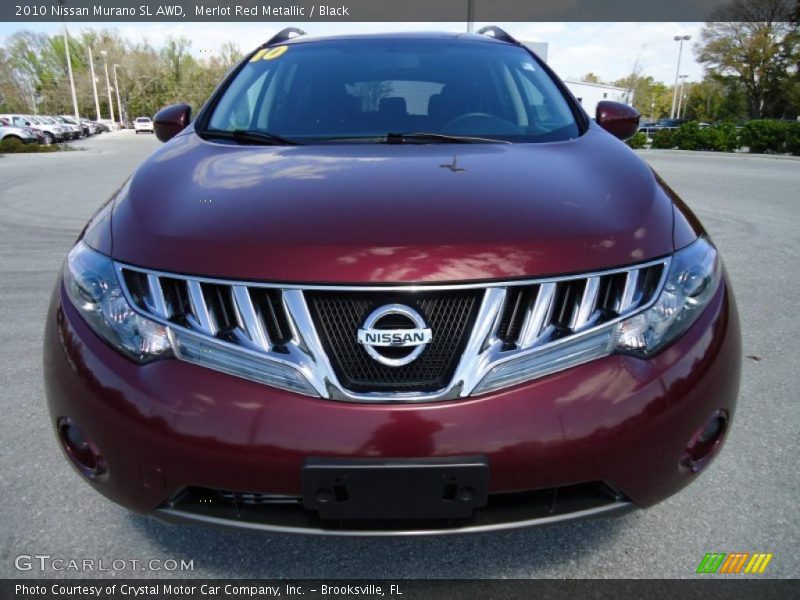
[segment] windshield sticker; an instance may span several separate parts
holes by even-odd
[[[273,60],[281,56],[288,50],[288,46],[280,46],[273,48],[266,52],[263,56],[263,60]]]
[[[261,49],[252,56],[249,62],[255,62],[261,59],[267,51],[266,49]]]

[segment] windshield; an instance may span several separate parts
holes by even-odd
[[[483,41],[408,38],[398,39],[372,38],[289,44],[256,53],[222,94],[205,126],[210,130],[262,132],[306,142],[354,138],[378,138],[390,134],[421,132],[458,136],[470,136],[516,142],[560,141],[576,137],[581,133],[568,103],[539,62],[522,48]]]

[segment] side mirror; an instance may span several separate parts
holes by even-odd
[[[191,107],[187,104],[176,104],[167,107],[159,111],[155,116],[153,122],[155,135],[160,141],[165,142],[171,139],[186,127],[189,123],[191,119]]]
[[[616,137],[624,141],[636,134],[639,125],[640,115],[639,111],[628,105],[622,103],[611,101],[602,101],[598,103],[596,111],[596,122],[604,129]]]

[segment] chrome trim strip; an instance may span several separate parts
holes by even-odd
[[[454,528],[396,530],[347,530],[298,527],[227,519],[204,515],[200,515],[172,508],[158,508],[150,516],[162,522],[174,524],[196,524],[277,533],[313,535],[318,536],[373,537],[412,537],[434,535],[451,535],[475,533],[485,533],[527,528],[542,527],[589,519],[621,516],[635,510],[636,506],[631,502],[619,501],[604,506],[561,515],[483,525],[477,525]]]
[[[248,287],[233,285],[231,288],[234,306],[239,327],[244,331],[251,342],[258,348],[265,352],[269,352],[271,347],[267,332],[263,321],[259,316],[253,304]]]
[[[589,321],[596,307],[600,278],[596,276],[586,278],[586,283],[580,304],[578,309],[573,316],[571,327],[572,331],[577,331],[584,327]]]
[[[670,256],[660,258],[627,266],[603,270],[547,277],[513,280],[442,284],[411,283],[407,284],[339,285],[284,283],[272,283],[250,280],[239,280],[181,274],[140,267],[115,260],[117,267],[147,274],[151,273],[175,279],[223,285],[241,285],[253,288],[260,288],[288,290],[327,291],[355,291],[378,292],[384,291],[417,292],[468,289],[480,289],[534,285],[547,282],[558,282],[585,278],[592,276],[603,276],[629,272],[633,269],[640,269],[661,264],[668,264]]]
[[[163,291],[160,282],[160,278],[152,273],[148,273],[147,276],[149,292],[146,304],[154,313],[163,318],[169,318],[170,316],[166,303]]]
[[[519,337],[519,343],[520,348],[530,348],[534,343],[542,334],[546,326],[550,321],[554,307],[555,294],[557,285],[556,283],[544,283],[539,286],[536,299],[526,316]]]
[[[640,269],[632,269],[628,271],[622,296],[619,301],[617,313],[622,314],[626,313],[634,303],[634,299],[639,277]]]
[[[217,331],[217,327],[210,314],[203,295],[201,283],[195,280],[187,280],[187,286],[193,315],[188,316],[187,319],[200,331],[210,336],[216,335]]]

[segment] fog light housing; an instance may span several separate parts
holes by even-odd
[[[680,463],[694,473],[698,472],[706,466],[721,447],[727,428],[728,416],[725,411],[719,410],[712,414],[705,424],[695,432],[686,445]]]
[[[108,473],[107,465],[95,443],[69,418],[61,416],[58,420],[57,426],[59,439],[67,455],[81,474],[93,481],[103,481]]]

